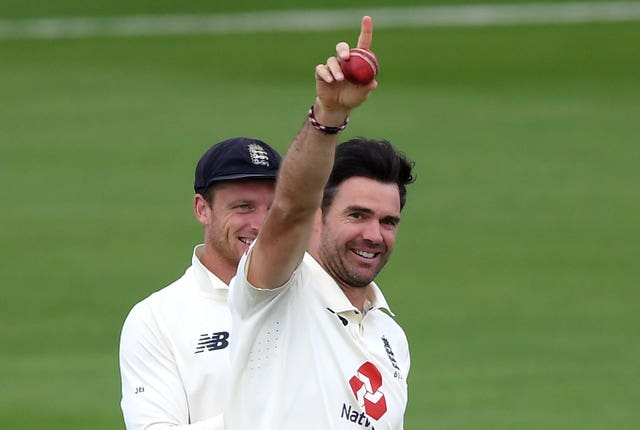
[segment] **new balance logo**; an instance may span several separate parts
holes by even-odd
[[[229,332],[220,332],[212,333],[211,335],[207,334],[202,334],[199,339],[195,353],[200,353],[206,350],[211,351],[218,350],[226,348],[229,344],[228,340],[229,336]]]

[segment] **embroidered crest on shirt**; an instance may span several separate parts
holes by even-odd
[[[269,166],[269,159],[268,154],[262,146],[258,144],[253,143],[248,145],[248,149],[251,160],[254,165]]]
[[[395,358],[394,354],[389,342],[384,335],[381,339],[382,339],[385,350],[393,367],[397,370],[400,371],[400,369]]]
[[[386,400],[384,394],[380,389],[382,385],[382,375],[375,365],[368,361],[359,367],[357,373],[349,380],[349,384],[360,406],[364,409],[366,414],[373,419],[378,420],[386,413],[387,409]]]

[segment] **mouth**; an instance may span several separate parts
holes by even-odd
[[[256,239],[252,239],[243,237],[238,237],[239,241],[248,246],[250,246],[253,242]]]
[[[371,252],[358,249],[352,249],[352,252],[361,257],[365,259],[372,260],[379,256],[381,254],[378,252]]]

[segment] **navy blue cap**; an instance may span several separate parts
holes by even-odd
[[[275,179],[280,166],[281,158],[277,151],[261,140],[244,137],[236,137],[215,144],[203,154],[196,167],[195,174],[194,189],[196,193],[203,194],[211,184],[215,182],[248,179]]]

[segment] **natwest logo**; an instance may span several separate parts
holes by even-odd
[[[382,375],[373,363],[367,361],[360,366],[355,376],[350,379],[349,383],[356,398],[360,406],[364,409],[366,414],[377,421],[386,413],[387,409],[386,401],[383,392],[378,390],[382,385]]]

